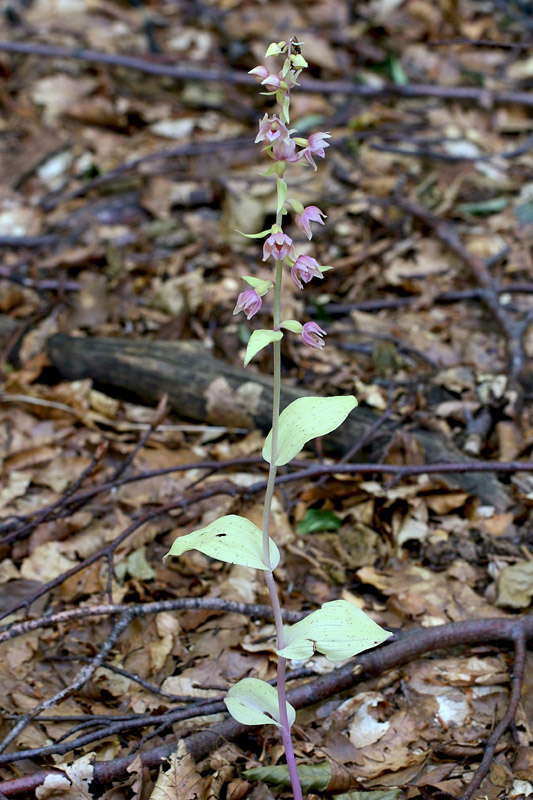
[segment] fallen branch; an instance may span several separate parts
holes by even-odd
[[[344,316],[354,310],[364,311],[370,313],[388,309],[394,309],[406,307],[420,302],[419,296],[414,296],[391,298],[385,298],[378,300],[362,301],[358,303],[332,303],[324,305],[324,310],[331,316]],[[480,300],[483,289],[468,289],[463,290],[443,292],[432,299],[434,303],[443,304],[459,302],[466,300]],[[533,283],[512,283],[494,287],[495,292],[499,295],[504,294],[533,294]],[[309,312],[315,309],[309,306]]]
[[[495,727],[487,743],[481,763],[467,789],[463,794],[461,800],[470,800],[481,784],[484,778],[488,775],[497,744],[505,731],[515,719],[521,697],[524,675],[526,656],[526,640],[523,632],[519,631],[514,637],[514,649],[515,647],[513,674],[511,685],[511,692],[507,710],[504,716]]]
[[[469,474],[476,473],[491,474],[495,472],[533,472],[533,462],[474,462],[420,465],[357,464],[317,464],[292,473],[281,475],[276,478],[276,487],[304,479],[334,474],[364,474],[379,473],[395,475],[397,479],[409,476],[424,474]],[[116,547],[143,525],[173,510],[185,507],[220,494],[250,496],[265,490],[267,482],[263,480],[245,489],[227,481],[212,487],[192,498],[180,498],[171,503],[149,512],[133,522],[130,526],[111,542],[66,572],[50,581],[13,607],[0,614],[0,620],[23,608],[27,609],[38,599],[60,585],[66,580],[102,558],[107,558],[109,564]],[[14,531],[7,536],[4,541],[10,541],[17,538],[18,532]],[[184,470],[182,465],[175,468],[167,468],[166,472]],[[25,526],[25,531],[31,530],[31,526]],[[137,476],[130,480],[139,480]]]
[[[143,399],[158,402],[164,392],[168,393],[170,407],[183,416],[199,422],[249,429],[269,430],[271,425],[271,411],[270,407],[271,379],[261,374],[234,367],[206,353],[204,348],[185,342],[151,342],[97,338],[85,339],[58,334],[48,339],[47,346],[52,364],[68,379],[91,378],[97,382],[134,392]],[[494,477],[480,480],[472,470],[465,467],[472,462],[436,432],[421,428],[411,428],[410,433],[417,441],[424,453],[426,462],[457,464],[464,463],[465,469],[455,473],[454,484],[502,510],[508,506],[509,500],[506,489]],[[341,453],[348,451],[375,423],[379,416],[367,408],[361,407],[346,420],[341,433],[336,431],[322,438],[326,451]],[[382,425],[372,444],[365,448],[365,458],[378,460],[385,445],[389,444],[397,429],[397,422],[389,420]],[[286,385],[282,389],[281,403],[283,407],[308,393]]]
[[[35,619],[12,624],[9,628],[0,633],[0,644],[35,630],[52,627],[73,620],[97,616],[128,615],[132,618],[179,610],[193,610],[204,609],[227,613],[233,613],[267,619],[272,619],[272,611],[270,605],[250,604],[224,600],[219,598],[198,597],[200,598],[178,598],[170,600],[141,604],[103,604],[70,609]],[[288,622],[297,622],[306,615],[300,612],[284,610],[283,615]]]
[[[210,70],[190,65],[177,67],[144,57],[115,54],[86,49],[73,49],[36,43],[0,41],[0,51],[43,57],[79,60],[90,63],[121,67],[136,70],[148,74],[169,77],[178,80],[223,82],[250,86],[256,83],[254,78],[246,73],[234,70]],[[453,87],[408,83],[403,85],[385,84],[379,86],[355,84],[344,81],[321,81],[308,79],[301,81],[300,90],[325,94],[344,94],[369,98],[379,98],[389,96],[409,98],[435,98],[477,103],[484,108],[490,108],[496,104],[514,103],[533,107],[533,94],[527,91],[493,90],[472,86],[463,86]]]
[[[124,630],[128,627],[132,618],[130,612],[125,612],[114,625],[110,633],[94,658],[81,669],[74,680],[54,695],[40,703],[22,717],[0,743],[0,763],[11,761],[12,754],[4,754],[5,749],[11,744],[33,719],[43,711],[53,707],[69,697],[84,686],[87,681],[92,677],[98,667],[102,665],[106,657]]]
[[[364,654],[343,666],[289,691],[287,699],[297,710],[325,700],[366,680],[403,665],[427,653],[463,645],[486,643],[510,643],[521,639],[525,642],[533,637],[533,615],[527,615],[519,618],[494,618],[452,623],[427,629],[418,629],[391,643]],[[247,728],[234,720],[230,719],[218,725],[188,736],[184,739],[188,751],[194,759],[199,760],[205,757],[223,742],[234,739],[245,732]],[[131,755],[107,761],[94,763],[93,786],[102,786],[124,777],[135,756]],[[7,798],[26,794],[42,784],[47,775],[59,771],[48,769],[40,772],[0,783],[0,790]],[[141,753],[143,767],[157,767],[176,750],[177,744],[174,738],[171,742]]]

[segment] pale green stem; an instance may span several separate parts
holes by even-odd
[[[275,465],[278,452],[278,437],[280,406],[281,374],[281,352],[280,341],[273,342],[274,360],[274,375],[271,458],[265,500],[263,518],[263,558],[265,564],[270,564],[270,521],[277,469]],[[294,800],[302,800],[302,793],[292,743],[286,705],[286,659],[278,656],[277,687],[279,706],[279,719],[282,727],[281,731],[294,798]],[[285,646],[283,623],[279,598],[272,571],[265,571],[265,577],[275,621],[278,651]],[[274,297],[273,330],[279,330],[281,318],[281,290],[283,270],[283,262],[279,261],[276,266]],[[276,224],[281,227],[282,213],[277,213]]]

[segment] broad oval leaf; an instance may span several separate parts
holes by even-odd
[[[208,556],[229,563],[265,570],[273,570],[280,563],[280,553],[274,541],[270,538],[270,565],[264,565],[262,551],[262,533],[260,529],[247,519],[236,515],[227,515],[213,522],[201,529],[177,538],[163,560],[171,556],[178,556],[190,549],[196,549]]]
[[[286,464],[300,452],[307,442],[316,437],[324,435],[334,430],[342,424],[348,415],[357,405],[357,399],[352,396],[339,396],[330,398],[310,397],[299,398],[284,409],[280,416],[278,434],[278,452],[274,465],[279,466]],[[270,431],[266,439],[262,454],[264,459],[270,464],[272,457],[272,431]]]
[[[276,652],[282,657],[301,661],[312,657],[315,651],[322,652],[330,661],[341,661],[380,644],[393,634],[382,628],[354,604],[344,600],[327,602],[318,610],[312,613],[304,619],[285,629],[285,648]]]
[[[274,341],[278,341],[283,337],[283,333],[281,331],[277,331],[262,329],[254,330],[248,342],[247,348],[244,360],[244,366],[247,366],[253,357],[262,349]]]
[[[245,678],[233,686],[229,691],[224,701],[230,713],[235,719],[243,724],[252,725],[273,724],[282,728],[279,717],[279,706],[277,690],[272,686],[264,681],[254,678]],[[293,725],[295,718],[295,710],[292,705],[286,702],[289,727]]]

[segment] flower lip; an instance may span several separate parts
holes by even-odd
[[[270,235],[266,240],[263,247],[263,262],[271,255],[276,261],[282,261],[288,256],[292,257],[294,252],[292,239],[281,231],[279,230]]]
[[[266,113],[259,124],[259,132],[255,140],[255,144],[265,140],[270,143],[279,138],[288,138],[290,133],[285,125],[276,114],[270,118]]]

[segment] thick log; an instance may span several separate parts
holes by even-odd
[[[91,378],[95,382],[128,392],[145,401],[157,402],[167,392],[171,408],[181,417],[198,422],[238,428],[270,430],[272,379],[259,373],[233,367],[207,353],[200,343],[137,341],[109,338],[81,338],[58,334],[48,341],[48,353],[53,365],[67,379]],[[461,488],[502,510],[510,504],[505,488],[493,473],[446,474],[447,485]],[[359,407],[338,430],[324,437],[324,449],[342,454],[352,448],[377,420],[377,415],[369,409]],[[468,459],[439,434],[432,431],[415,429],[409,431],[422,447],[426,463],[468,463]],[[399,428],[393,420],[384,424],[372,442],[357,458],[361,461],[375,459]],[[282,389],[281,408],[308,393],[286,384]]]

